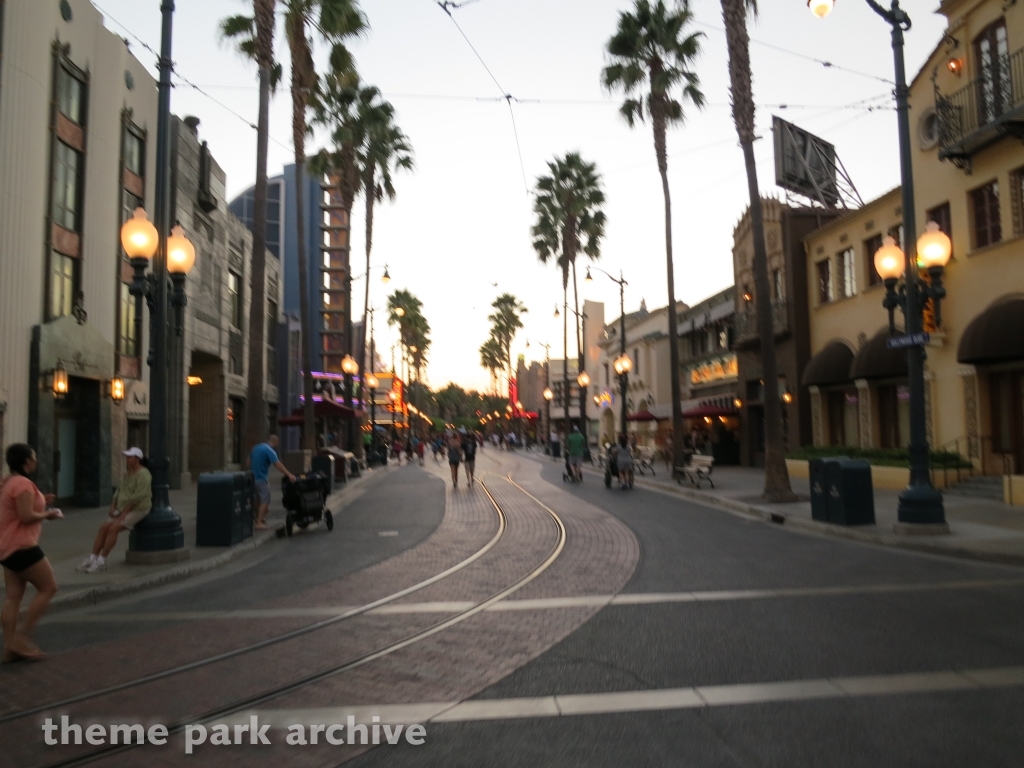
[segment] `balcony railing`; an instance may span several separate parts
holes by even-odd
[[[983,73],[956,92],[946,95],[941,94],[936,85],[935,100],[940,157],[961,164],[977,152],[1007,134],[1017,135],[1024,117],[1024,48],[1011,54],[997,57],[991,65],[983,69]]]
[[[745,311],[738,312],[733,316],[734,328],[734,337],[737,344],[754,339],[759,336],[756,313],[752,308]],[[772,302],[772,315],[773,329],[776,336],[786,333],[789,329],[788,316],[788,301],[784,299]]]

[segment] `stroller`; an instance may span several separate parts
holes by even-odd
[[[573,468],[570,462],[570,456],[568,452],[566,452],[564,461],[565,465],[563,472],[563,482],[582,482],[583,479],[582,468],[581,466],[578,474],[574,472]]]
[[[613,445],[608,449],[604,481],[606,488],[611,488],[613,480],[619,477],[618,467],[616,446]],[[631,467],[628,474],[628,479],[627,484],[622,487],[625,489],[632,489],[634,484],[634,474]]]
[[[310,472],[296,477],[296,481],[292,484],[287,477],[282,478],[282,488],[283,504],[286,510],[285,529],[288,537],[292,536],[295,525],[304,530],[312,523],[318,523],[323,519],[329,532],[334,528],[333,514],[325,503],[325,487],[327,480],[320,472]]]

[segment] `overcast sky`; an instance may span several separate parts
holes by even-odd
[[[434,337],[427,375],[434,388],[453,380],[466,387],[486,388],[489,376],[479,366],[478,348],[487,336],[489,304],[499,292],[512,291],[530,310],[512,353],[544,358],[540,342],[552,343],[552,357],[561,357],[561,323],[552,314],[562,297],[558,269],[539,264],[530,243],[531,187],[554,155],[575,150],[597,165],[604,178],[608,224],[599,266],[627,278],[626,307],[633,312],[644,298],[651,309],[666,302],[663,201],[649,128],[630,129],[616,112],[622,97],[605,93],[600,84],[604,47],[627,0],[470,0],[450,12],[494,76],[493,80],[451,19],[433,0],[362,0],[372,31],[352,46],[363,80],[379,87],[396,108],[398,121],[414,145],[417,169],[396,179],[397,200],[378,207],[374,232],[373,264],[389,264],[392,283],[371,285],[371,303],[382,305],[389,290],[406,287],[421,299]],[[840,0],[828,20],[815,20],[802,0],[762,0],[762,17],[750,27],[759,141],[756,148],[761,193],[776,196],[770,126],[773,112],[832,142],[865,202],[899,184],[896,120],[891,100],[893,65],[888,26],[861,0]],[[695,29],[706,34],[697,68],[708,104],[703,113],[691,110],[686,124],[668,136],[677,298],[692,304],[732,284],[731,231],[748,203],[743,164],[728,106],[727,56],[719,0],[694,0]],[[202,88],[208,96],[182,85],[174,90],[174,113],[200,117],[200,132],[227,173],[229,197],[253,184],[257,98],[254,69],[218,40],[217,20],[252,9],[246,0],[178,0],[173,55],[179,74]],[[160,0],[96,0],[110,29],[125,36],[125,28],[156,49],[160,38]],[[945,20],[935,13],[936,0],[905,0],[915,26],[907,35],[907,69],[911,77],[941,38]],[[289,97],[282,90],[272,102],[270,174],[292,161]],[[606,322],[618,315],[618,287],[601,275],[585,286],[580,274],[581,297],[605,302]],[[365,259],[361,204],[357,202],[352,235],[354,272]],[[132,51],[153,69],[154,56],[136,43]],[[278,36],[278,52],[287,69],[287,54]],[[357,285],[355,313],[360,315],[362,290]],[[515,129],[504,94],[511,94]],[[317,136],[309,153],[324,143]]]

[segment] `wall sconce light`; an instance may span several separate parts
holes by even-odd
[[[119,376],[116,376],[110,380],[109,390],[109,394],[112,401],[119,403],[123,401],[125,397],[125,383],[123,378]]]
[[[782,398],[783,402],[787,404],[791,404],[794,398],[791,392],[787,391],[783,393]]]
[[[186,379],[188,386],[197,386],[202,384],[204,382],[200,376],[190,375]]]
[[[52,391],[53,395],[56,400],[62,400],[67,395],[69,388],[68,374],[65,366],[62,360],[58,359],[52,374]]]
[[[952,57],[947,62],[947,70],[958,77],[963,73],[964,62],[962,58]]]
[[[741,399],[737,397],[738,398],[734,398],[733,403],[734,407],[738,410],[742,407],[743,403]]]
[[[749,291],[742,293],[742,299],[743,297],[744,301],[748,303],[752,301],[753,297],[753,296]]]

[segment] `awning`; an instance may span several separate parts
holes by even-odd
[[[959,344],[957,358],[959,363],[978,364],[985,364],[1024,359],[1024,299],[1017,298],[1005,301],[990,307],[974,319],[964,330]]]
[[[803,385],[810,385],[823,386],[844,383],[851,381],[850,374],[851,366],[855,356],[851,348],[841,341],[836,341],[827,345],[810,360],[803,374],[802,381]]]
[[[727,408],[715,405],[706,405],[691,409],[682,413],[682,418],[695,418],[729,416],[738,416],[738,411],[734,408]]]
[[[853,359],[847,380],[894,378],[905,378],[908,374],[906,349],[889,349],[886,342],[889,337],[889,329],[884,329],[873,338],[862,346]]]
[[[644,422],[657,421],[657,417],[646,408],[638,412],[627,416],[627,421],[638,422]]]

